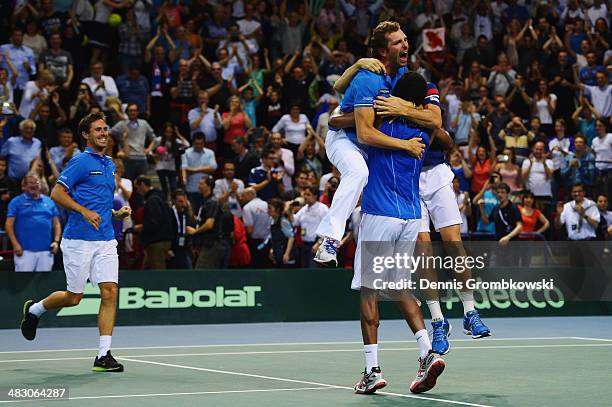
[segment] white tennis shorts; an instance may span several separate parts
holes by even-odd
[[[376,254],[378,256],[392,256],[395,252],[401,250],[403,252],[409,251],[412,256],[417,238],[420,225],[420,219],[412,219],[408,220],[362,213],[361,222],[359,228],[359,241],[356,249],[354,265],[354,274],[351,285],[352,289],[359,290],[362,285],[362,256],[366,257],[362,252],[364,244],[371,245],[365,242],[381,242],[380,249]],[[368,284],[364,282],[364,286],[374,289],[378,287],[372,287]]]
[[[51,251],[30,251],[24,250],[22,256],[15,255],[14,258],[15,272],[48,272],[52,270],[54,259],[54,257]]]
[[[113,239],[109,241],[89,241],[70,239],[62,239],[61,243],[61,247],[67,283],[67,290],[73,293],[83,293],[88,279],[94,285],[105,282],[111,282],[118,283],[118,270],[119,264],[117,250],[117,241]]]
[[[421,203],[421,210],[422,214],[419,233],[430,232],[430,218],[437,232],[442,228],[454,225],[459,225],[463,223],[452,185],[454,174],[447,164],[441,164],[423,169],[420,174],[419,184]]]

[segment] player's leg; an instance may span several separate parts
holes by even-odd
[[[98,317],[99,336],[99,350],[94,362],[93,371],[100,372],[123,372],[123,366],[115,360],[110,351],[112,338],[112,334],[115,322],[118,293],[118,257],[116,247],[118,243],[114,240],[106,242],[96,242],[98,246],[92,260],[92,269],[90,279],[92,283],[98,284],[100,290],[101,300]]]
[[[448,184],[436,191],[431,200],[428,207],[434,226],[440,232],[446,254],[455,258],[465,258],[467,254],[461,238],[460,229],[461,219],[452,185]],[[464,314],[463,325],[464,331],[467,335],[471,335],[475,339],[490,336],[490,330],[481,320],[478,312],[474,307],[474,299],[473,290],[468,289],[465,284],[472,276],[470,267],[467,267],[460,272],[455,268],[453,271],[453,277],[463,283],[464,289],[459,291],[459,295],[463,304]],[[456,263],[465,265],[469,263],[464,261]]]
[[[367,164],[362,150],[345,136],[344,130],[338,131],[329,131],[326,140],[326,150],[329,160],[341,172],[341,181],[334,195],[330,209],[321,221],[316,231],[317,235],[323,237],[323,241],[313,259],[321,264],[337,266],[336,252],[337,246],[344,234],[346,221],[355,208],[369,175]]]
[[[91,259],[91,255],[88,242],[68,239],[63,239],[61,245],[63,256],[67,285],[67,290],[54,292],[42,300],[36,302],[30,299],[25,302],[23,308],[23,316],[21,324],[21,330],[24,337],[29,340],[33,340],[36,335],[37,326],[40,318],[45,311],[66,307],[70,307],[78,305],[83,295],[85,285],[89,276],[89,271]]]

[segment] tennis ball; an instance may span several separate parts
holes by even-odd
[[[111,14],[110,14],[108,19],[108,23],[111,27],[115,27],[119,25],[122,21],[122,19],[120,15],[115,13]]]

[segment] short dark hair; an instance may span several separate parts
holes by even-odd
[[[282,213],[282,212],[284,208],[284,201],[283,201],[279,198],[270,198],[267,203],[274,208]]]
[[[529,190],[524,190],[522,194],[522,199],[524,199],[528,197],[535,199],[535,196],[533,192]]]
[[[234,138],[234,141],[235,143],[243,145],[246,144],[246,140],[245,138],[241,136],[238,136]]]
[[[379,50],[382,48],[387,48],[387,34],[395,32],[401,29],[399,23],[392,21],[383,21],[377,25],[374,29],[370,38],[369,44],[370,52],[373,57],[379,57]]]
[[[424,103],[424,99],[427,93],[427,82],[418,72],[410,71],[403,74],[393,88],[393,95],[405,100],[412,102],[416,105],[421,105]]]
[[[498,184],[497,183],[496,190],[500,190],[501,189],[505,191],[506,193],[510,193],[511,190],[508,184],[504,182],[502,182]]]
[[[318,197],[319,193],[319,191],[318,186],[308,185],[310,186],[305,187],[305,191],[309,191],[316,197]]]
[[[571,187],[570,191],[574,189],[576,187],[580,187],[584,193],[585,189],[585,188],[583,183],[577,182],[579,183],[574,183]]]
[[[103,120],[106,121],[106,118],[103,112],[92,112],[88,114],[82,119],[81,119],[78,125],[78,131],[80,136],[82,137],[83,133],[88,134],[90,130],[92,123],[99,120]]]
[[[140,175],[135,179],[134,184],[137,185],[143,184],[146,185],[147,187],[151,187],[152,183],[150,178],[148,176],[144,175]]]
[[[203,177],[202,177],[199,182],[200,182],[204,181],[209,187],[211,190],[214,189],[215,183],[215,179],[214,181],[213,177],[207,175]]]
[[[262,153],[261,157],[262,159],[267,158],[272,154],[276,153],[270,148],[266,148]]]
[[[203,139],[201,140],[205,141],[205,137],[204,133],[200,132],[197,132],[192,135],[192,142],[194,142],[199,139]]]
[[[172,198],[174,201],[177,197],[182,196],[188,197],[186,196],[188,196],[185,190],[180,188],[178,189],[176,189],[172,194]]]

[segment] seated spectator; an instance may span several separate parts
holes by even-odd
[[[236,177],[246,183],[250,174],[252,169],[259,166],[260,160],[257,154],[247,148],[245,137],[236,137],[232,145],[232,150],[236,156],[234,158]]]
[[[561,167],[560,173],[568,190],[571,185],[579,183],[583,184],[585,190],[590,196],[592,191],[595,180],[595,158],[592,153],[588,151],[585,137],[581,135],[577,135],[574,139],[574,152],[570,152],[566,155]]]
[[[265,248],[264,240],[269,236],[270,228],[270,218],[268,212],[267,203],[257,196],[255,189],[250,187],[244,189],[240,197],[241,203],[243,206],[243,219],[247,234],[247,241],[251,255],[253,268],[264,268],[268,263],[267,256],[268,252]]]
[[[528,159],[524,160],[522,164],[521,173],[525,188],[531,192],[534,196],[535,203],[535,207],[540,210],[544,210],[544,204],[549,203],[552,199],[552,184],[554,173],[553,161],[547,158],[545,154],[545,143],[537,140],[533,147],[532,152]]]
[[[321,221],[329,209],[326,205],[318,201],[318,188],[315,186],[309,186],[304,192],[305,205],[298,211],[293,220],[293,226],[300,227],[303,244],[300,256],[300,267],[311,268],[315,267],[313,247],[317,240],[316,231]]]
[[[22,188],[24,193],[16,197],[9,203],[5,229],[13,247],[15,268],[15,272],[51,271],[54,259],[54,255],[58,252],[61,235],[61,228],[58,211],[56,205],[48,196],[41,194],[39,180],[33,176],[25,176],[22,181]]]
[[[32,175],[38,179],[41,185],[40,189],[41,193],[45,195],[49,195],[51,190],[54,185],[60,174],[55,165],[49,156],[49,152],[45,150],[44,154],[46,154],[46,162],[50,169],[50,173],[47,177],[45,170],[45,164],[41,158],[37,157],[33,159],[29,166],[27,175]]]
[[[282,182],[284,171],[275,167],[277,160],[276,154],[271,150],[267,150],[262,154],[261,164],[260,166],[252,169],[248,177],[248,185],[254,189],[257,193],[258,197],[266,201],[274,197],[280,197],[284,192],[283,182]]]
[[[41,142],[33,137],[36,127],[35,123],[30,118],[22,121],[19,125],[21,135],[17,137],[11,137],[4,143],[0,152],[0,156],[6,158],[8,163],[8,176],[16,180],[21,180],[26,174],[32,160],[39,156],[41,149]]]
[[[199,181],[207,175],[212,175],[217,168],[217,163],[213,151],[204,147],[205,143],[203,133],[195,133],[192,138],[192,146],[185,151],[181,158],[181,178],[195,214],[199,210],[202,203],[202,196],[199,190]]]
[[[166,269],[166,258],[174,240],[176,230],[173,226],[169,208],[161,192],[153,188],[150,178],[144,175],[140,175],[134,182],[134,186],[138,194],[144,197],[144,204],[142,220],[142,224],[138,224],[134,227],[134,231],[139,233],[140,242],[144,247],[146,255],[145,269],[162,270]]]
[[[177,166],[177,161],[181,155],[190,145],[188,140],[182,136],[177,126],[173,126],[170,122],[166,122],[162,129],[162,134],[153,141],[154,147],[150,152],[155,161],[155,167],[162,189],[164,197],[168,200],[177,188],[178,175]]]
[[[285,211],[285,204],[280,198],[271,198],[268,203],[268,213],[271,219],[270,230],[270,258],[275,267],[280,268],[286,268],[295,266],[296,262],[296,251],[294,246],[295,240],[293,229],[291,222],[287,217]]]
[[[222,205],[227,205],[229,210],[234,216],[241,217],[242,215],[242,208],[239,201],[239,195],[244,189],[244,184],[242,180],[235,178],[235,164],[232,162],[225,162],[223,166],[223,178],[215,180],[215,183],[213,193],[218,202]]]
[[[571,187],[571,192],[572,200],[566,203],[560,202],[557,204],[555,221],[555,226],[558,230],[565,224],[568,239],[571,241],[583,241],[594,240],[596,237],[596,232],[600,219],[600,214],[596,204],[592,201],[585,197],[585,190],[583,184],[576,184]]]
[[[187,233],[187,228],[196,228],[196,219],[189,200],[185,191],[178,189],[173,192],[172,198],[173,202],[172,210],[174,215],[172,222],[176,232],[176,237],[172,243],[169,255],[168,264],[169,269],[193,269],[192,250],[192,236]]]
[[[151,152],[154,146],[155,133],[152,128],[146,120],[138,118],[139,112],[137,104],[132,103],[127,106],[127,119],[120,121],[112,127],[111,133],[118,137],[123,136],[123,142],[129,146],[127,159],[125,161],[125,173],[126,177],[132,180],[136,179],[138,176],[146,174],[148,170],[147,154]]]
[[[512,240],[517,240],[522,228],[522,219],[519,210],[509,199],[510,189],[508,185],[502,182],[496,186],[496,190],[499,203],[494,206],[492,210],[487,213],[484,209],[484,203],[479,203],[479,207],[482,221],[486,224],[494,223],[495,228],[495,236],[501,245],[506,245]]]

